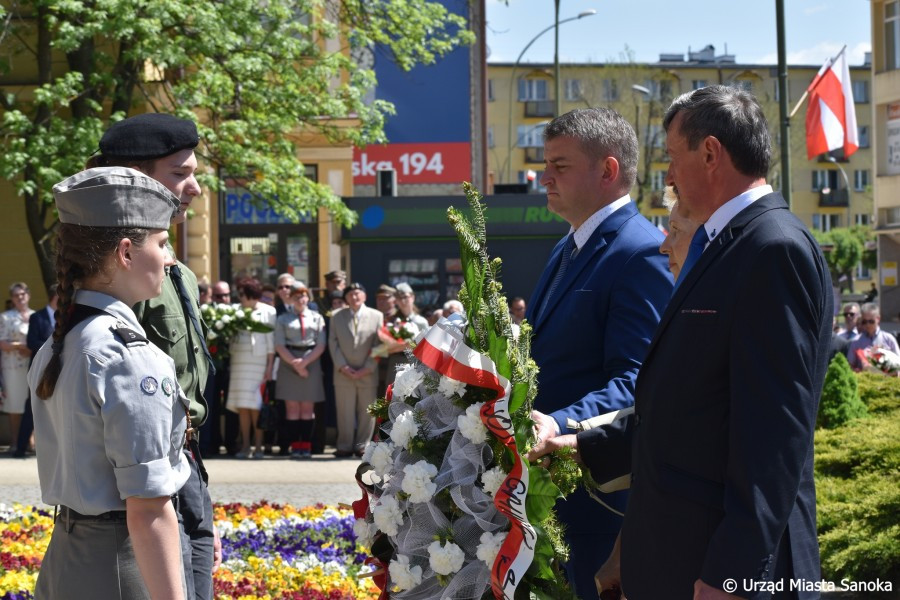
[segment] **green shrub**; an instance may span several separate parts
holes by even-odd
[[[863,581],[876,579],[898,581],[900,577],[900,504],[900,410],[882,412],[867,419],[856,420],[838,429],[817,431],[815,438],[818,530],[824,579],[839,582],[842,578]]]
[[[886,413],[900,408],[900,377],[890,377],[880,373],[866,372],[857,373],[859,396],[866,405],[870,414]]]
[[[832,359],[827,371],[817,421],[817,426],[831,429],[841,426],[854,419],[865,416],[867,412],[866,406],[859,398],[857,378],[851,369],[847,360],[843,354],[839,353]]]

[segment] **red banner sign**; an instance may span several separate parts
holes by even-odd
[[[449,142],[445,143],[420,143],[377,145],[368,146],[364,149],[354,148],[352,170],[354,185],[374,185],[377,170],[396,169],[398,184],[435,183],[458,183],[471,180],[471,145],[467,142]]]

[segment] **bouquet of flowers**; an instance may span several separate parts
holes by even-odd
[[[223,360],[229,357],[228,343],[241,331],[267,333],[273,331],[271,327],[257,320],[253,315],[253,309],[230,304],[212,303],[200,306],[200,315],[208,329],[207,344],[211,355],[215,358]]]
[[[559,563],[568,555],[553,508],[557,499],[573,490],[581,474],[568,449],[554,459],[549,470],[528,464],[524,456],[534,440],[531,410],[536,391],[537,366],[530,358],[530,326],[525,322],[517,338],[513,337],[508,309],[498,279],[500,261],[488,259],[481,196],[470,184],[464,184],[472,212],[472,222],[452,207],[447,214],[460,239],[465,284],[459,296],[466,308],[466,318],[458,314],[417,335],[413,364],[404,364],[386,395],[369,409],[384,422],[385,441],[368,445],[356,477],[364,496],[354,504],[355,531],[362,545],[372,548],[373,581],[382,589],[381,597],[401,600],[516,598],[572,599]]]
[[[869,365],[871,369],[889,375],[900,376],[900,355],[879,346],[874,346],[861,351],[862,355],[861,357],[863,364]]]
[[[377,333],[379,339],[381,343],[372,349],[371,354],[374,358],[382,358],[386,357],[397,348],[403,348],[412,343],[414,339],[419,332],[419,329],[414,323],[397,318],[392,321],[385,323]]]

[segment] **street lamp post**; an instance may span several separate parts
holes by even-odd
[[[554,35],[554,70],[555,92],[555,107],[554,116],[559,116],[561,113],[561,80],[559,56],[559,16],[560,0],[555,0]]]
[[[556,29],[557,33],[557,46],[558,44],[558,29],[559,25],[596,14],[596,10],[592,9],[582,12],[575,16],[561,20],[558,19],[558,10],[559,0],[556,0],[556,18],[554,24],[547,27],[534,36],[526,45],[520,53],[515,62],[510,76],[509,91],[508,136],[506,166],[506,174],[507,184],[511,179],[511,155],[513,146],[512,139],[512,118],[513,106],[516,97],[514,93],[515,75],[518,67],[524,55],[531,46],[543,35],[552,29]],[[559,98],[558,93],[559,85],[558,60],[556,77],[557,85],[557,103]],[[557,104],[557,114],[559,109]]]
[[[851,227],[852,223],[851,202],[851,197],[849,181],[847,174],[841,165],[835,158],[836,157],[827,154],[826,160],[836,166],[840,172],[845,183],[845,187],[847,191],[847,213],[848,217],[847,222],[847,228]]]

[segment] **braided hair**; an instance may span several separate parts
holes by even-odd
[[[69,323],[75,308],[74,300],[75,292],[85,280],[104,272],[109,257],[115,250],[122,239],[129,238],[136,247],[142,246],[150,233],[149,229],[116,227],[118,228],[85,226],[61,223],[58,228],[56,243],[56,267],[58,282],[58,303],[55,315],[56,321],[52,339],[53,354],[42,375],[36,393],[42,399],[47,399],[52,395],[62,368],[62,354],[65,337],[71,327]]]

